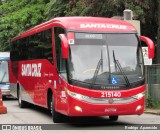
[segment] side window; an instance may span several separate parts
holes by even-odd
[[[52,46],[52,30],[50,29],[45,31],[44,31],[42,35],[43,41],[44,43],[45,41],[44,49],[43,47],[44,53],[45,54],[43,54],[46,59],[48,59],[53,65],[53,61]]]
[[[23,39],[18,40],[12,43],[10,49],[10,56],[12,61],[16,61],[23,60],[27,59],[27,50],[26,45],[28,41],[28,39],[27,38],[23,38]]]
[[[48,60],[53,64],[52,48],[52,34],[51,29],[44,31],[31,36],[29,38],[28,50],[29,50],[28,52],[30,53],[28,59],[46,59]]]
[[[53,64],[52,46],[52,34],[51,29],[47,30],[30,36],[28,37],[26,37],[14,42],[13,43],[11,46],[11,60],[17,61],[20,60],[29,60],[42,59],[46,59],[48,60]]]
[[[54,30],[55,45],[56,54],[57,68],[58,72],[66,79],[67,79],[66,68],[66,59],[64,59],[62,58],[61,47],[61,39],[59,38],[59,34],[64,34],[65,32],[65,30],[59,27],[55,27]]]
[[[18,49],[16,47],[16,43],[18,43],[17,40],[16,42],[12,42],[10,46],[10,57],[12,61],[16,61],[18,57],[17,52],[18,54]]]
[[[27,38],[20,39],[19,42],[19,60],[27,60],[28,54],[28,50],[27,45],[29,42],[28,36]]]
[[[41,40],[41,33],[39,33],[29,36],[29,43],[27,45],[27,50],[29,54],[28,56],[28,60],[41,59],[43,59],[43,49],[44,45],[42,41]]]

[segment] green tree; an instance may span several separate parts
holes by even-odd
[[[48,20],[52,18],[63,16],[67,15],[66,14],[67,6],[67,2],[68,4],[69,0],[49,0],[51,1],[47,4],[46,9],[45,15],[47,16],[47,20]]]
[[[149,11],[151,1],[149,0],[144,0],[141,2],[142,0],[100,0],[102,1],[96,0],[80,0],[82,1],[76,0],[50,0],[50,3],[48,3],[46,13],[48,17],[48,19],[59,16],[95,16],[110,17],[120,15],[122,16],[123,14],[123,10],[127,8],[133,10],[134,14],[134,19],[140,19],[141,21],[145,21],[145,12],[148,11]]]
[[[9,42],[11,38],[19,34],[25,30],[34,26],[38,24],[43,22],[45,20],[45,16],[44,14],[46,6],[46,2],[47,4],[48,0],[12,0],[11,2],[7,2],[0,6],[0,17],[1,15],[0,22],[0,41],[1,39],[0,47],[0,51],[9,50]]]
[[[133,10],[135,15],[138,17],[143,14],[143,8],[142,8],[132,0],[100,0],[102,1],[94,0],[80,0],[82,1],[76,0],[70,0],[68,4],[68,13],[67,11],[66,15],[70,15],[75,16],[73,15],[87,16],[85,15],[93,16],[97,16],[110,17],[120,15],[122,16],[123,15],[123,11],[125,8],[129,8]]]

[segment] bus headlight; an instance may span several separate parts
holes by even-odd
[[[84,96],[84,95],[73,92],[72,92],[66,88],[65,89],[66,91],[68,95],[69,95],[74,98],[81,100],[84,100],[90,98],[88,96]]]
[[[136,95],[133,96],[133,98],[137,99],[141,99],[144,95],[145,97],[145,92],[141,92],[143,93],[140,93]]]

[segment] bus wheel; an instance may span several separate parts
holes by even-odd
[[[112,121],[117,121],[118,120],[118,116],[109,116],[109,119]]]
[[[63,115],[59,113],[55,110],[54,99],[53,95],[52,94],[52,99],[50,103],[51,103],[51,110],[52,118],[54,123],[60,123],[62,121],[63,117]]]
[[[26,107],[27,102],[26,104],[26,102],[22,100],[22,92],[20,91],[22,91],[20,87],[18,90],[18,103],[20,108],[22,108]]]

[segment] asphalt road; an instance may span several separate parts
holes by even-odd
[[[111,122],[107,116],[103,117],[76,117],[71,119],[67,119],[62,123],[61,124],[53,123],[51,116],[51,115],[48,110],[33,105],[29,105],[27,108],[21,109],[20,109],[18,105],[18,101],[16,99],[8,98],[3,100],[3,104],[7,107],[7,114],[0,114],[0,124],[3,125],[12,125],[22,124],[20,125],[28,124],[28,126],[35,125],[39,124],[43,126],[42,128],[46,130],[51,129],[49,132],[52,130],[71,130],[75,130],[79,132],[82,132],[82,130],[86,130],[86,131],[82,133],[90,132],[92,130],[101,130],[103,133],[103,130],[109,130],[113,132],[113,130],[117,131],[121,130],[119,131],[125,132],[122,130],[130,129],[129,132],[135,131],[135,129],[140,128],[140,126],[152,128],[155,128],[152,126],[158,127],[156,128],[160,129],[160,115],[144,114],[140,116],[135,115],[129,116],[130,115],[124,116],[120,116],[117,122]],[[145,132],[149,131],[151,130],[145,130]],[[158,132],[160,131],[156,130],[154,131]],[[43,125],[46,124],[48,125]],[[136,125],[139,124],[141,125]],[[34,128],[33,126],[32,129]]]

